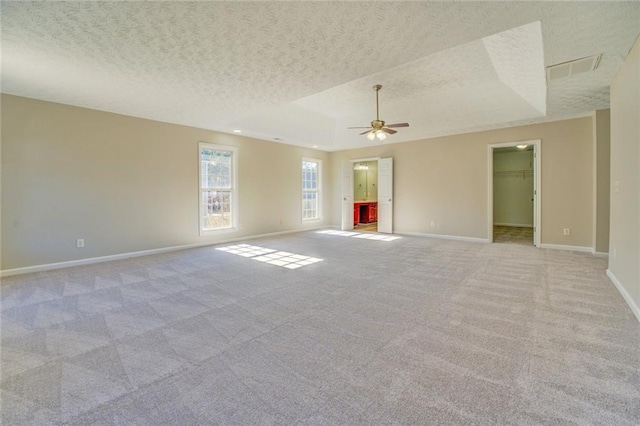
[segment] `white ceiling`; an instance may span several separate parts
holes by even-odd
[[[378,144],[345,127],[366,126],[375,116],[374,84],[380,84],[380,118],[389,123],[408,121],[411,125],[384,141],[390,143],[580,116],[609,106],[609,86],[640,30],[640,2],[176,2],[2,2],[2,92],[6,93],[226,132],[241,128],[243,135],[305,146],[317,145],[327,151]],[[603,57],[596,71],[547,82],[543,67],[601,53]]]

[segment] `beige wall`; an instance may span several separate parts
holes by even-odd
[[[493,150],[493,224],[533,227],[533,196],[533,189],[534,185],[533,178],[533,150],[515,151],[509,148],[499,148]]]
[[[595,127],[594,131],[595,153],[594,163],[595,171],[595,230],[595,251],[599,253],[608,253],[609,243],[610,177],[610,109],[596,111],[593,122]]]
[[[2,270],[187,244],[212,243],[228,239],[330,224],[340,225],[341,165],[344,159],[394,156],[394,231],[448,235],[484,239],[488,236],[487,214],[488,144],[542,139],[542,243],[592,248],[594,231],[593,149],[594,131],[591,117],[533,125],[330,153],[182,126],[12,96],[2,95]],[[239,148],[239,222],[243,228],[234,233],[202,237],[198,235],[197,147],[199,141],[234,146]],[[300,216],[300,161],[303,156],[323,159],[324,220],[303,225]],[[87,246],[80,250],[75,247],[75,238],[84,238]],[[572,228],[572,236],[562,236],[562,228]],[[371,144],[363,138],[363,145]]]
[[[636,315],[640,321],[640,113],[640,39],[636,41],[625,62],[619,71],[611,86],[611,181],[609,269],[628,296],[630,305],[635,306]]]
[[[592,117],[575,119],[402,143],[376,146],[364,138],[362,142],[367,148],[331,153],[331,166],[332,182],[336,191],[333,198],[333,224],[340,225],[340,206],[341,164],[343,160],[380,156],[394,158],[394,228],[396,232],[426,233],[486,239],[488,235],[488,172],[488,144],[541,139],[542,165],[541,177],[542,197],[542,243],[592,248],[593,240],[593,139]],[[571,228],[571,236],[563,236],[563,228]],[[436,222],[436,227],[430,227],[431,220]]]
[[[324,221],[301,224],[301,160],[302,156],[322,159],[326,168],[329,158],[328,153],[244,137],[18,97],[2,95],[2,270],[181,245],[214,242],[226,239],[319,226],[329,222],[331,203],[324,203]],[[199,237],[198,228],[198,145],[200,141],[238,147],[239,224],[243,227],[236,232]],[[80,250],[75,247],[76,238],[84,238],[86,247]],[[325,169],[323,187],[329,189],[329,174]]]

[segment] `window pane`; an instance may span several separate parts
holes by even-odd
[[[231,191],[215,191],[210,190],[206,191],[202,191],[203,209],[203,222],[202,227],[206,230],[232,227],[231,226]]]
[[[302,169],[302,182],[303,190],[317,189],[317,173],[318,163],[304,161]]]
[[[230,189],[232,184],[232,169],[231,165],[232,157],[232,152],[228,151],[221,151],[205,148],[201,149],[201,187],[216,188],[226,188]]]
[[[303,195],[303,219],[312,219],[318,217],[318,200],[317,193],[313,192],[304,192]]]

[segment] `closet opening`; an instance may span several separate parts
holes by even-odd
[[[540,246],[540,240],[540,163],[539,159],[540,141],[532,141],[489,145],[489,209],[488,238],[490,242]]]

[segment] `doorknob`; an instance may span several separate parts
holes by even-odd
[[[345,202],[347,199],[346,197],[343,198]]]
[[[393,200],[390,198],[387,200],[390,202]]]

